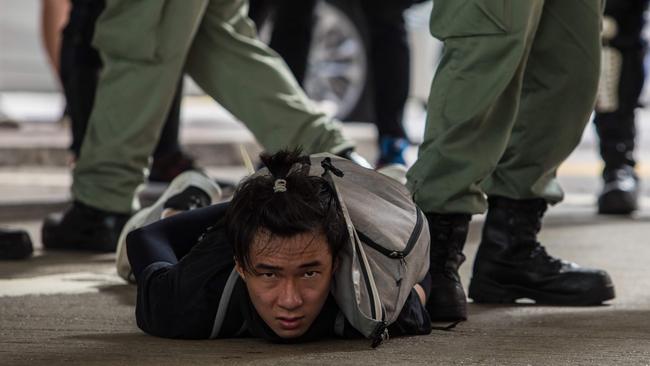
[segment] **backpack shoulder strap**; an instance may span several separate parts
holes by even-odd
[[[211,333],[210,338],[211,339],[217,338],[221,330],[226,314],[235,285],[239,277],[239,275],[234,267],[226,283],[225,287],[220,299],[218,308],[213,325],[213,328]]]

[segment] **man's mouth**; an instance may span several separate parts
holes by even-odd
[[[277,320],[279,321],[280,325],[283,330],[292,330],[296,329],[300,326],[301,322],[304,317],[278,317]]]

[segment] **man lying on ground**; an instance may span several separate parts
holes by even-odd
[[[334,189],[324,177],[309,175],[309,166],[298,152],[281,152],[271,156],[261,156],[270,173],[253,175],[242,182],[230,202],[209,206],[219,191],[208,178],[192,172],[181,175],[169,188],[174,194],[168,193],[148,211],[134,218],[124,229],[129,231],[146,221],[145,216],[171,216],[131,232],[127,238],[128,257],[138,286],[136,311],[137,325],[147,333],[161,337],[187,338],[259,337],[280,342],[298,342],[336,336],[357,337],[362,335],[350,325],[330,291],[339,261],[339,251],[349,240],[349,231]],[[388,326],[389,335],[428,334],[431,330],[430,318],[424,306],[428,295],[430,278],[428,274],[410,293],[395,322]]]

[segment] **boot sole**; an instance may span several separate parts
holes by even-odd
[[[430,320],[433,322],[444,322],[463,321],[467,320],[467,309],[466,305],[452,305],[450,306],[436,306],[431,309],[427,305],[427,310],[430,316]]]
[[[570,306],[582,306],[599,305],[603,302],[614,298],[615,294],[613,285],[605,285],[599,288],[595,288],[585,292],[570,295],[559,293],[553,293],[538,291],[519,286],[509,285],[502,285],[493,281],[487,280],[478,280],[472,279],[469,288],[468,295],[475,303],[492,304],[510,304],[515,303],[519,299],[527,298],[534,300],[536,304]]]
[[[638,195],[634,194],[612,194],[616,192],[611,192],[598,198],[598,214],[607,215],[629,215],[638,210]]]

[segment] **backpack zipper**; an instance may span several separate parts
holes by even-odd
[[[374,296],[374,292],[370,284],[370,279],[360,250],[358,244],[355,248],[362,272],[366,286],[366,290],[368,293],[370,302],[371,314],[372,319],[377,319],[376,306]],[[383,313],[382,316],[383,319]]]
[[[389,334],[386,322],[381,322],[374,331],[370,338],[372,342],[371,341],[371,346],[372,348],[376,348],[383,342],[389,339]]]
[[[363,233],[357,230],[357,233],[359,237],[365,244],[379,252],[390,258],[397,259],[402,259],[406,257],[412,250],[416,243],[421,233],[423,224],[423,218],[420,210],[416,208],[416,223],[412,233],[407,242],[405,249],[402,251],[390,250],[375,242]]]

